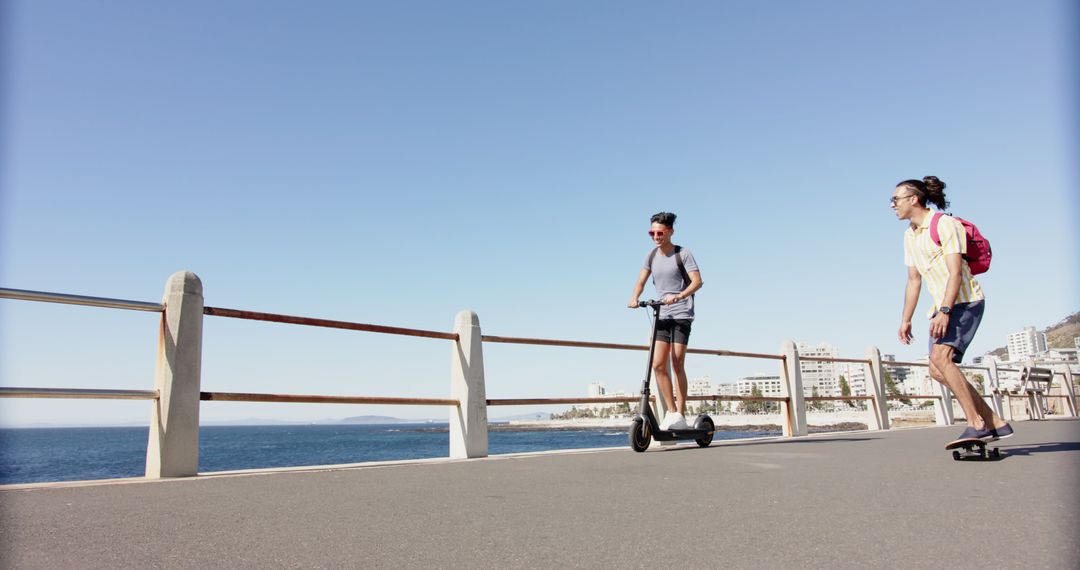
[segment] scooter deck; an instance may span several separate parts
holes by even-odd
[[[657,441],[687,440],[694,440],[712,435],[715,432],[711,431],[691,428],[684,430],[676,430],[656,431],[651,434]]]

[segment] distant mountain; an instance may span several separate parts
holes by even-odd
[[[1076,312],[1055,325],[1048,328],[1045,332],[1047,339],[1048,348],[1073,348],[1076,337],[1080,336],[1080,312]]]
[[[1048,348],[1074,348],[1075,338],[1080,337],[1080,312],[1076,312],[1056,324],[1046,328],[1043,332],[1046,336]],[[1000,347],[989,352],[1000,358],[1004,359],[1008,357],[1008,352],[1007,347]]]
[[[303,423],[303,422],[288,421],[262,418],[244,418],[246,419],[212,421],[200,422],[202,426],[261,426],[284,425],[293,425]]]
[[[364,416],[357,416],[345,418],[332,423],[343,424],[383,424],[406,423],[422,423],[430,420],[407,419],[385,416],[377,416],[368,415]]]

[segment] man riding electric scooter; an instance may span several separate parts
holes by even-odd
[[[658,298],[663,305],[656,307],[653,344],[650,348],[650,370],[655,375],[668,412],[656,428],[663,431],[693,429],[684,420],[688,383],[684,365],[687,345],[694,314],[694,294],[703,284],[698,266],[689,250],[672,244],[676,215],[669,212],[661,212],[652,216],[649,234],[655,246],[646,257],[628,304],[629,308],[637,308],[646,282],[651,274]],[[673,383],[669,369],[669,361],[675,377]]]

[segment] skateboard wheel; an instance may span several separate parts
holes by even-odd
[[[960,460],[960,452],[956,450],[955,449],[952,453],[953,459],[956,460]]]
[[[999,458],[1001,456],[1000,451],[998,448],[994,448],[993,451],[993,455],[995,458]]]

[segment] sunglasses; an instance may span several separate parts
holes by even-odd
[[[647,232],[650,237],[661,237],[667,234],[669,232],[665,230],[663,230],[655,231],[651,230]]]
[[[914,196],[914,194],[910,194],[906,195],[900,196],[895,196],[890,198],[890,205],[895,206],[899,200],[910,197]]]

